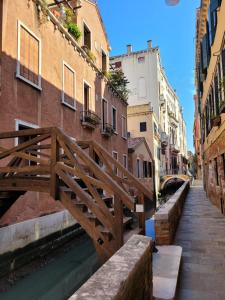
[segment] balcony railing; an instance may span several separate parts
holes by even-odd
[[[112,125],[108,123],[104,123],[103,126],[102,131],[102,135],[107,136],[105,137],[109,137],[113,135],[115,131],[114,130]]]
[[[172,143],[171,142],[170,147],[171,151],[175,153],[179,153],[180,151],[177,146],[178,145],[176,145]]]
[[[87,127],[91,129],[95,129],[100,123],[101,119],[100,120],[99,116],[92,112],[88,110],[84,111],[81,111],[81,122],[82,126]]]

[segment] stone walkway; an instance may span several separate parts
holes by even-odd
[[[191,188],[186,200],[182,216],[178,228],[174,245],[175,244],[183,247],[182,262],[181,267],[180,278],[178,286],[178,300],[225,300],[225,218],[215,206],[213,206],[206,196],[201,183],[202,182],[196,181]]]

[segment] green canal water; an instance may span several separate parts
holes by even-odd
[[[61,300],[66,299],[76,291],[98,268],[98,261],[96,252],[90,239],[85,235],[76,240],[73,247],[42,268],[20,280],[5,293],[0,293],[0,300]]]

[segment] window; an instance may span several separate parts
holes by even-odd
[[[122,116],[122,137],[126,139],[127,139],[127,122],[126,117]]]
[[[38,128],[38,126],[20,120],[16,120],[16,130],[22,130]],[[30,140],[36,137],[34,136],[23,136],[16,138],[16,145],[21,144]],[[34,161],[25,160],[23,163],[24,166],[29,166],[36,165],[38,164]],[[38,156],[33,153],[30,153],[34,156]]]
[[[86,48],[91,49],[91,33],[89,29],[85,23],[84,26],[83,32],[84,30],[83,39],[83,43]]]
[[[104,51],[102,49],[102,72],[106,72],[107,70],[107,57]]]
[[[64,62],[63,63],[63,80],[62,99],[62,103],[74,109],[75,109],[76,105],[75,100],[75,71],[68,65]]]
[[[90,107],[90,87],[85,81],[84,84],[84,88],[83,95],[84,99],[82,100],[84,100],[83,104],[84,108],[84,111],[89,111]]]
[[[148,162],[148,173],[150,178],[152,178],[152,163],[150,162]]]
[[[41,90],[41,44],[40,39],[35,36],[28,28],[19,21],[18,22],[18,55],[17,66],[16,77],[21,79],[35,87]]]
[[[106,125],[108,121],[108,108],[107,110],[108,104],[107,102],[103,97],[102,102],[102,127],[104,131]]]
[[[219,186],[219,180],[218,171],[218,167],[217,158],[215,158],[214,161],[214,168],[216,180],[216,185]]]
[[[137,159],[136,164],[136,173],[138,178],[140,178],[140,161],[141,160]]]
[[[147,130],[147,126],[146,122],[140,122],[140,132],[146,132]]]
[[[223,170],[223,174],[225,180],[225,154],[222,154]]]
[[[127,155],[125,154],[123,154],[123,165],[125,169],[126,167],[126,170],[128,166],[127,165]]]
[[[112,126],[115,133],[117,130],[117,111],[115,107],[112,107]]]
[[[158,128],[155,122],[154,123],[154,135],[157,135],[158,133]]]
[[[118,161],[118,152],[114,151],[112,153],[113,158]],[[114,169],[113,170],[114,174],[118,175],[118,169],[114,164]]]
[[[148,166],[147,161],[143,161],[143,177],[146,178],[148,177]]]
[[[159,147],[157,147],[157,157],[159,161],[161,158],[161,151]]]
[[[138,57],[138,63],[140,63],[140,64],[145,62],[145,57]]]

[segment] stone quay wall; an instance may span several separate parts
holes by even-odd
[[[115,253],[92,277],[73,295],[68,300],[96,300],[94,299],[103,300],[152,300],[152,242],[151,238],[139,235],[133,235],[124,246]]]
[[[173,241],[182,211],[183,205],[190,186],[189,180],[183,184],[171,198],[156,212],[155,217],[155,224],[156,244],[159,245],[169,245],[173,243]]]

